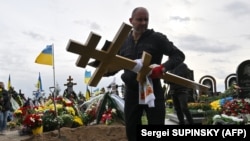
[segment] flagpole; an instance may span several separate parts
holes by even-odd
[[[54,51],[54,44],[52,44],[52,58],[53,60],[52,64],[53,62],[52,68],[53,66],[53,82],[54,86],[53,95],[54,102],[52,103],[54,103],[54,107],[56,116],[56,119],[58,119],[58,114],[56,104],[56,92],[55,94],[56,90],[55,77],[55,66]],[[57,121],[58,123],[57,122],[58,126],[57,124],[58,128],[58,136],[60,139],[61,134],[60,136],[60,128],[59,121]]]
[[[88,84],[86,84],[85,96],[85,100],[88,101],[90,98],[89,96],[89,99],[87,98],[88,90]],[[89,95],[90,95],[90,94],[89,93]]]
[[[54,44],[50,45],[47,45],[45,49],[38,55],[35,61],[35,63],[41,64],[48,65],[52,66],[53,70],[53,79],[54,83],[53,85],[55,86],[51,87],[50,88],[50,92],[52,93],[53,97],[52,96],[53,100],[54,108],[57,121],[58,119],[58,114],[56,106],[56,92],[55,75],[55,62],[54,55],[55,57],[54,52]],[[59,138],[60,136],[60,125],[58,120],[58,126]],[[48,57],[48,55],[52,55],[52,58]]]
[[[54,44],[52,44],[52,54],[53,64],[52,68],[53,66],[53,79],[54,83],[53,81],[54,87],[54,91],[55,93],[55,87],[56,89],[55,84],[55,63],[54,59],[55,61],[54,56]],[[56,97],[55,94],[54,92],[54,98]]]

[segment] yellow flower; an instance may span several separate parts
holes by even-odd
[[[53,105],[53,103],[52,99],[50,99],[46,101],[44,105],[46,106],[50,106],[52,103]]]
[[[70,114],[74,116],[75,115],[75,111],[74,108],[70,107],[66,106],[68,107],[65,107],[66,111]]]
[[[15,110],[14,113],[15,115],[19,115],[22,114],[22,111],[19,109]]]
[[[36,109],[34,110],[37,112],[41,112],[41,113],[44,111],[44,107],[43,106],[40,106]]]
[[[82,119],[78,116],[74,116],[74,122],[81,126],[83,125],[83,123]]]
[[[7,122],[7,127],[11,129],[11,128],[15,128],[17,126],[16,122],[10,121],[11,122]]]
[[[56,104],[57,111],[58,109],[62,109],[63,107],[63,105],[61,104]],[[53,111],[54,109],[54,104],[50,104],[48,108],[48,109]]]
[[[212,109],[215,110],[220,110],[221,108],[220,104],[220,100],[216,100],[210,103]]]

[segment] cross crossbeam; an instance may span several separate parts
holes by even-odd
[[[91,86],[95,86],[98,84],[102,77],[106,72],[110,72],[119,70],[124,69],[132,70],[136,65],[137,63],[133,60],[117,55],[120,48],[130,32],[132,27],[124,23],[123,23],[117,33],[110,45],[107,51],[101,50],[97,50],[96,47],[101,38],[102,37],[92,32],[91,32],[85,44],[82,44],[72,40],[69,40],[66,50],[79,55],[76,65],[79,67],[85,68],[91,58],[98,60],[100,62],[96,68],[94,73],[90,79],[89,84]],[[196,89],[203,91],[207,91],[209,89],[208,86],[202,85],[189,80],[170,73],[163,73],[162,79],[181,85]],[[146,75],[153,69],[149,67],[151,59],[151,55],[145,52],[144,51],[142,58],[141,57],[143,66],[138,73],[137,78],[138,82],[142,83],[145,82]]]

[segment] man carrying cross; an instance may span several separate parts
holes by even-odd
[[[133,11],[130,19],[129,20],[133,27],[127,38],[121,48],[118,55],[134,60],[136,60],[140,65],[140,61],[137,60],[141,58],[144,51],[150,54],[152,58],[150,63],[152,68],[151,74],[149,74],[149,77],[152,81],[152,85],[154,96],[154,101],[153,105],[149,106],[148,104],[139,104],[138,100],[140,95],[139,94],[140,91],[139,86],[140,86],[137,80],[138,65],[132,70],[125,69],[121,77],[125,84],[125,115],[126,133],[129,141],[136,141],[136,126],[141,123],[141,118],[144,111],[146,112],[147,119],[149,125],[164,125],[165,121],[165,107],[164,92],[159,78],[161,77],[163,73],[174,68],[184,61],[185,57],[184,53],[174,46],[174,44],[168,40],[166,36],[161,33],[156,32],[152,29],[148,29],[149,14],[146,8],[140,7],[136,7]],[[167,61],[162,64],[162,59],[164,55],[169,57]],[[118,72],[109,72],[104,75],[109,76],[113,75]],[[152,91],[150,88],[150,92]]]

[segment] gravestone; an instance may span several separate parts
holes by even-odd
[[[225,90],[229,89],[233,84],[237,84],[237,78],[236,73],[234,73],[229,75],[228,75],[225,80]]]
[[[250,60],[245,60],[247,61],[243,61],[238,67],[236,72],[237,78],[237,83],[240,88],[239,92],[238,90],[239,96],[239,98],[250,98]]]
[[[205,85],[209,87],[208,93],[207,91],[208,96],[212,96],[216,95],[217,91],[216,93],[217,89],[216,91],[216,81],[214,77],[209,75],[206,75],[202,77],[199,81],[199,83]]]

